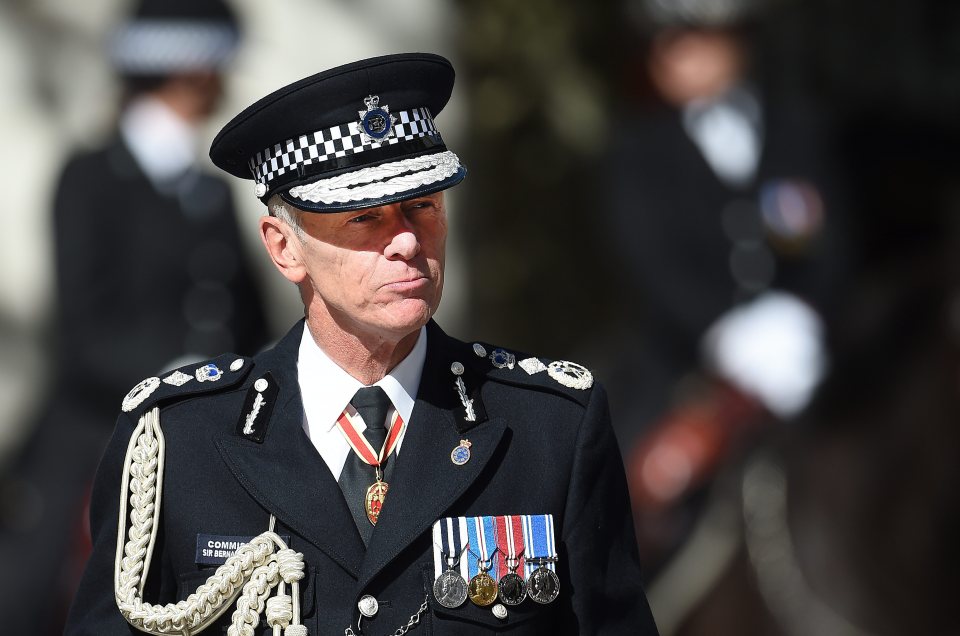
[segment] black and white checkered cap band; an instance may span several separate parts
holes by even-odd
[[[301,166],[316,164],[407,141],[419,139],[428,136],[442,143],[428,108],[423,107],[391,113],[396,117],[393,129],[387,138],[377,141],[362,133],[359,120],[335,126],[287,140],[256,154],[249,162],[256,183],[268,185],[277,178],[289,172],[296,173]]]
[[[110,44],[110,56],[115,67],[122,72],[148,75],[204,69],[218,68],[230,60],[236,49],[239,39],[238,30],[228,23],[213,20],[208,22],[199,21],[150,19],[135,21],[119,29],[114,35]]]

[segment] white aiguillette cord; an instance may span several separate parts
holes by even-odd
[[[228,636],[253,636],[264,606],[267,623],[275,636],[307,636],[308,631],[300,622],[299,581],[303,576],[303,555],[288,548],[282,539],[273,532],[275,519],[271,514],[270,529],[240,547],[188,598],[175,604],[153,605],[144,601],[142,595],[156,541],[162,489],[165,447],[159,419],[159,408],[155,407],[141,417],[132,435],[124,462],[120,498],[117,548],[114,577],[116,602],[124,618],[136,629],[159,636],[196,634],[213,624],[237,598]],[[291,585],[292,596],[285,593],[285,584]],[[278,588],[275,596],[268,598],[274,586]],[[127,529],[128,505],[130,524]]]

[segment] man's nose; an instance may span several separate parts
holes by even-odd
[[[399,258],[405,260],[409,260],[413,258],[420,252],[421,246],[416,232],[411,223],[402,215],[400,215],[391,240],[385,251],[385,255],[389,258]]]

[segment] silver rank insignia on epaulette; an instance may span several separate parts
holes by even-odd
[[[529,375],[533,375],[547,369],[547,366],[537,358],[533,357],[519,361],[518,365]]]
[[[193,377],[178,370],[164,378],[163,377],[163,382],[171,386],[180,387],[193,379]]]
[[[196,379],[200,382],[213,381],[218,381],[223,375],[222,370],[213,363],[208,363],[196,369],[195,374]]]
[[[513,353],[508,352],[501,348],[493,349],[489,357],[493,366],[499,369],[506,368],[513,369],[516,363],[516,359]]]
[[[280,389],[270,373],[266,373],[252,384],[248,391],[237,427],[237,434],[245,438],[259,443],[263,442],[271,413]]]
[[[122,401],[122,412],[128,412],[133,411],[149,397],[159,386],[161,382],[160,377],[151,377],[141,381],[131,389]]]
[[[590,371],[581,365],[567,361],[560,360],[551,362],[547,367],[547,374],[561,385],[571,388],[581,390],[585,390],[591,387],[593,383],[593,377]]]

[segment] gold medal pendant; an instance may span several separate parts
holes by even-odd
[[[376,525],[387,493],[389,488],[389,484],[379,479],[379,477],[367,490],[365,497],[365,510],[368,518],[371,524]]]
[[[498,594],[498,587],[496,582],[486,571],[482,571],[470,579],[468,587],[469,597],[474,604],[482,607],[486,607],[492,604],[496,601]]]

